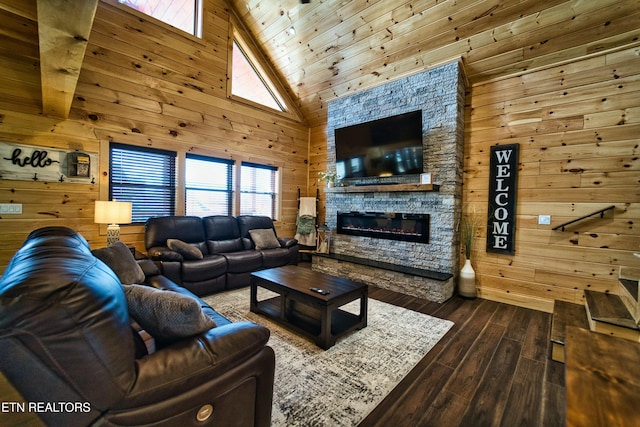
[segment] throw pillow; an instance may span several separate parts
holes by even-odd
[[[177,340],[202,333],[216,326],[215,322],[202,311],[200,304],[195,298],[172,291],[160,290],[149,286],[139,285],[123,285],[126,297],[130,316],[147,332],[156,339],[164,342]]]
[[[201,250],[194,246],[180,240],[176,239],[167,239],[167,246],[170,249],[179,253],[182,255],[184,259],[192,260],[196,260],[203,259],[203,254]]]
[[[253,230],[249,230],[249,233],[255,245],[257,250],[266,249],[280,248],[281,247],[280,243],[277,238],[273,229],[255,229]]]
[[[117,276],[122,284],[131,284],[142,283],[145,279],[145,275],[142,269],[139,265],[126,245],[120,241],[117,242],[108,247],[96,249],[92,251],[93,255],[109,266]]]

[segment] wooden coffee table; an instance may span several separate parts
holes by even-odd
[[[326,350],[336,343],[337,339],[354,330],[367,327],[367,310],[368,286],[345,278],[340,278],[293,265],[281,267],[258,271],[251,274],[251,292],[250,311],[266,316],[314,341],[318,346]],[[354,314],[340,309],[344,304],[360,299],[360,314]],[[257,296],[258,286],[279,294],[274,297],[259,301]],[[328,291],[326,296],[310,288]]]

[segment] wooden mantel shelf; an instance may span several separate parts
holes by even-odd
[[[422,192],[439,191],[439,185],[435,184],[391,184],[387,185],[372,185],[352,186],[325,188],[325,192],[330,193],[355,193],[378,192]]]

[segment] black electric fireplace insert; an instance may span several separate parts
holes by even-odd
[[[429,214],[424,214],[365,212],[338,212],[337,217],[337,233],[342,234],[411,242],[429,243]]]

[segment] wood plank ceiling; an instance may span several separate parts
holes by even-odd
[[[636,0],[393,0],[348,1],[344,0],[312,0],[307,4],[301,4],[299,0],[229,0],[235,11],[261,46],[275,69],[288,84],[311,126],[326,122],[326,101],[457,58],[462,58],[471,83],[569,61],[573,59],[619,47],[637,45],[640,39],[640,9]],[[288,31],[293,26],[295,34]]]
[[[282,80],[286,82],[309,124],[320,125],[326,121],[326,101],[461,57],[471,83],[560,63],[612,49],[640,44],[640,9],[636,0],[400,0],[315,0],[303,5],[299,0],[227,0],[256,40]],[[78,59],[86,42],[82,41],[90,27],[97,2],[39,1],[38,6],[57,5],[63,12],[39,14],[46,17],[38,21],[39,35],[46,38],[63,36],[75,43],[52,43],[65,49],[64,55],[41,47],[53,45],[46,40],[40,40],[43,113],[66,118],[78,72]],[[8,11],[22,15],[34,9],[17,0],[8,0]],[[78,10],[64,12],[64,6],[75,8],[74,3],[82,3],[84,19],[77,19]],[[87,24],[88,28],[78,28],[80,22]],[[70,20],[55,17],[76,16]]]

